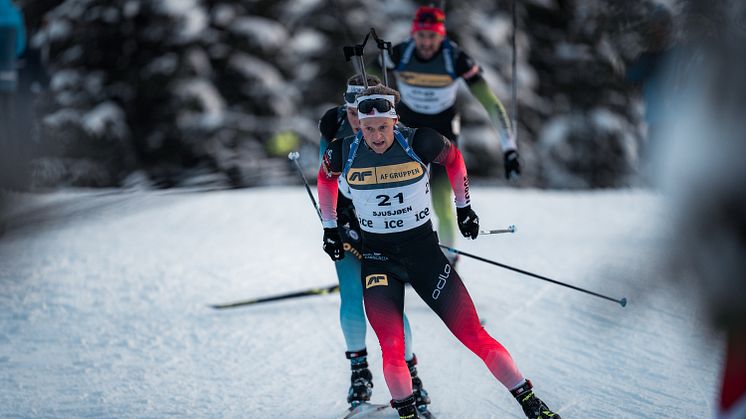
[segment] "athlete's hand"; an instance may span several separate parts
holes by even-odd
[[[324,250],[331,258],[334,261],[340,260],[344,258],[344,253],[343,244],[338,230],[335,226],[334,228],[324,228],[323,245]]]
[[[470,205],[462,208],[457,208],[458,227],[464,237],[475,239],[477,238],[479,231],[479,218],[471,208]]]
[[[519,160],[519,156],[516,150],[508,150],[504,155],[504,166],[506,179],[511,180],[516,179],[520,176],[521,170]]]

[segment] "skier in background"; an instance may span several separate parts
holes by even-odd
[[[744,110],[746,106],[746,87],[743,74],[746,63],[746,3],[739,1],[717,2],[698,0],[690,2],[684,12],[685,20],[682,47],[687,53],[670,58],[660,76],[686,81],[669,86],[661,92],[672,105],[662,109],[664,125],[660,129],[661,152],[657,156],[658,180],[668,196],[672,225],[668,232],[668,245],[662,253],[671,278],[675,278],[677,287],[684,283],[709,316],[709,325],[724,336],[724,359],[714,417],[721,419],[746,419],[746,278],[746,167],[743,163],[746,147]]]
[[[26,48],[26,37],[24,21],[21,13],[10,0],[0,0],[0,134],[0,186],[21,187],[24,182],[19,178],[26,168],[18,167],[18,163],[23,160],[20,155],[21,127],[18,126],[17,120],[18,60]]]
[[[339,192],[337,199],[338,230],[341,236],[346,257],[334,262],[340,287],[340,322],[347,348],[345,354],[351,365],[351,382],[347,399],[353,408],[359,404],[370,400],[373,385],[371,372],[368,368],[366,344],[366,320],[363,305],[363,292],[360,273],[360,259],[362,255],[360,228],[349,194],[349,188],[343,178],[339,178]],[[345,103],[327,110],[319,122],[320,138],[320,159],[331,141],[336,138],[343,138],[357,133],[359,129],[359,121],[357,115],[356,95],[365,89],[362,75],[357,75],[348,79],[346,90],[343,96]],[[412,336],[407,316],[403,315],[404,338],[405,346],[404,358],[410,373],[417,407],[422,412],[426,411],[430,400],[417,371],[417,359],[412,350]],[[367,81],[368,86],[381,85],[381,80],[374,76],[368,76]]]
[[[427,164],[432,163],[444,166],[455,193],[459,228],[464,237],[476,238],[479,232],[479,220],[470,206],[469,183],[464,161],[459,151],[449,140],[430,128],[413,129],[395,126],[399,119],[395,109],[400,94],[395,90],[381,85],[368,88],[356,97],[360,130],[357,134],[333,141],[324,153],[322,165],[317,176],[319,201],[324,227],[323,248],[334,261],[344,258],[343,240],[339,233],[337,213],[338,177],[345,178],[359,222],[363,240],[361,275],[363,280],[365,311],[382,348],[384,376],[392,397],[391,405],[398,410],[401,419],[420,418],[407,366],[403,360],[405,340],[403,327],[404,287],[407,281],[460,341],[482,359],[492,374],[514,395],[527,417],[533,419],[561,418],[533,394],[532,385],[519,371],[506,349],[486,332],[480,323],[472,299],[452,265],[441,251],[430,218],[430,196]]]
[[[468,54],[446,36],[445,13],[438,7],[422,6],[416,11],[411,28],[411,38],[407,41],[394,46],[388,67],[393,70],[401,97],[397,110],[403,124],[411,128],[431,127],[457,145],[460,128],[460,118],[456,109],[456,101],[459,79],[463,79],[474,97],[481,103],[498,133],[504,156],[504,170],[507,179],[516,179],[520,174],[519,157],[507,114],[500,100],[495,96],[482,76],[481,69]],[[433,206],[438,220],[438,232],[442,243],[452,247],[455,243],[455,224],[450,187],[445,171],[440,165],[430,168],[431,176]],[[449,253],[447,257],[454,263],[457,255]]]

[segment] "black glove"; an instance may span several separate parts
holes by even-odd
[[[337,228],[335,227],[333,228],[324,228],[323,245],[324,250],[331,258],[334,261],[340,260],[344,258],[344,254],[343,243]]]
[[[464,237],[475,239],[477,238],[479,231],[479,218],[471,208],[469,205],[463,208],[457,208],[458,227]]]
[[[519,156],[516,150],[509,150],[504,155],[504,163],[505,173],[506,179],[510,180],[518,178],[521,172],[519,160]]]

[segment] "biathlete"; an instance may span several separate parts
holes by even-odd
[[[479,219],[470,207],[469,182],[463,157],[450,141],[430,128],[413,129],[395,126],[399,118],[394,107],[399,97],[398,91],[379,85],[370,87],[358,95],[356,99],[360,129],[356,134],[332,141],[326,151],[317,177],[319,202],[324,226],[323,248],[335,261],[343,257],[344,249],[337,222],[338,178],[343,178],[347,183],[362,235],[361,277],[366,315],[378,338],[382,351],[384,376],[392,398],[391,405],[397,409],[401,419],[419,418],[408,368],[404,361],[405,341],[403,316],[405,281],[409,284],[463,344],[483,360],[489,370],[516,398],[528,418],[559,419],[533,392],[531,383],[521,374],[507,350],[486,332],[481,325],[471,298],[460,278],[440,249],[437,235],[432,228],[430,189],[426,165],[433,163],[444,166],[455,195],[459,230],[465,237],[476,238],[479,232]]]

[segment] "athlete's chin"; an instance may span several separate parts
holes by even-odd
[[[435,50],[422,50],[418,51],[421,58],[425,60],[428,60],[432,58],[435,52]]]

